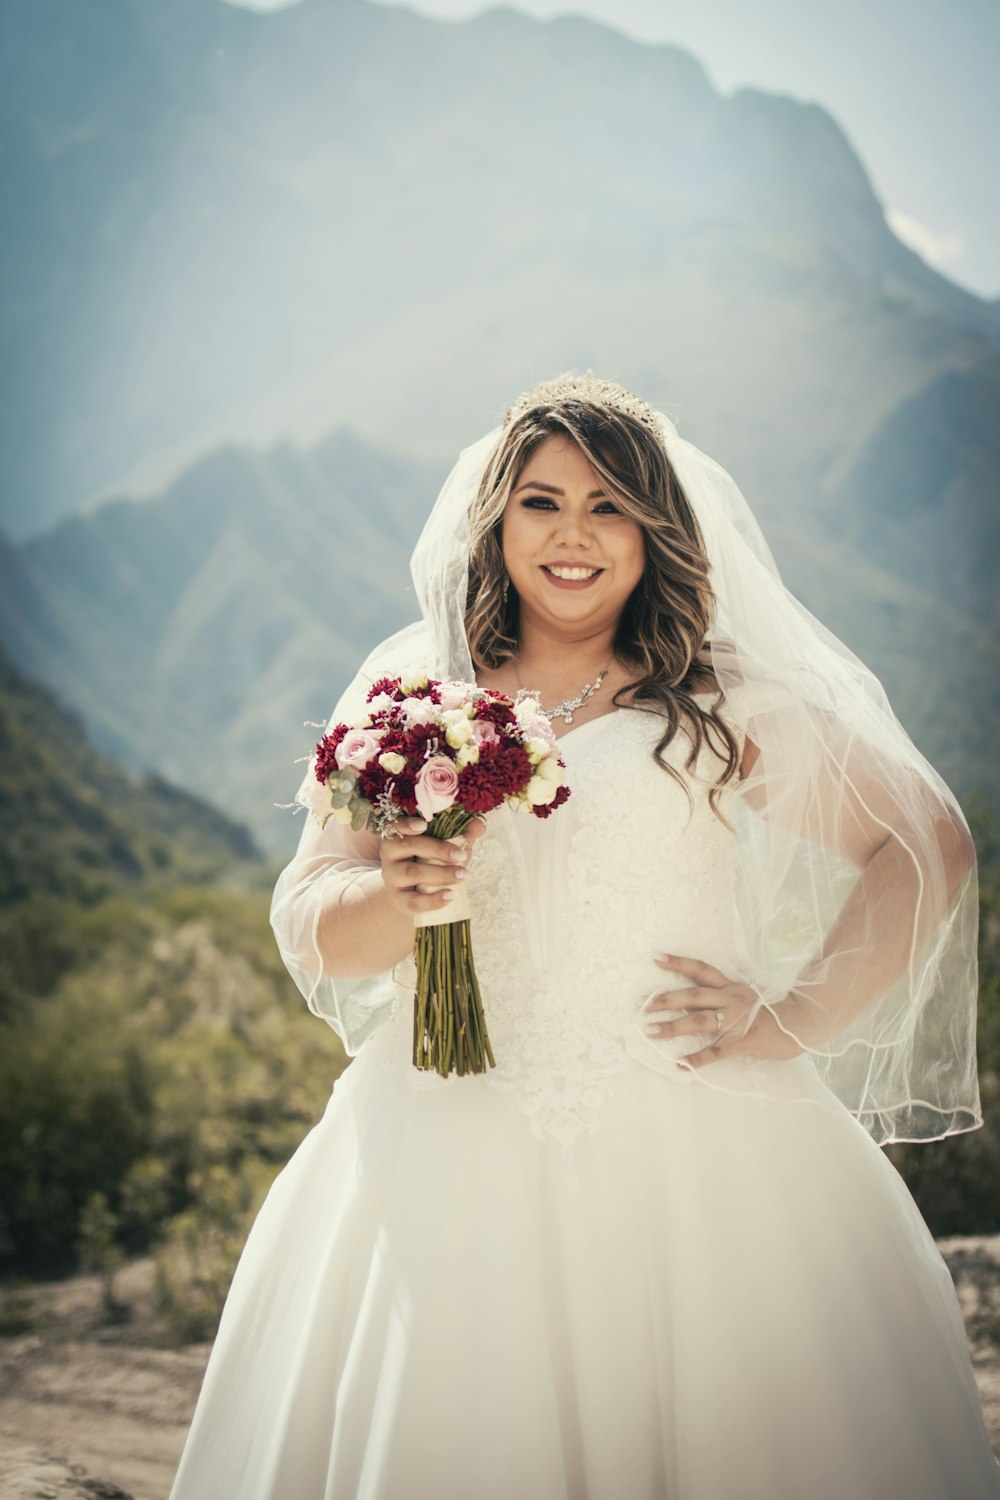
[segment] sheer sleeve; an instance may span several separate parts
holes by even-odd
[[[294,799],[306,811],[297,851],[278,876],[270,907],[270,922],[281,957],[311,1011],[328,1022],[352,1057],[390,1017],[409,983],[407,961],[379,973],[356,978],[334,977],[325,971],[318,939],[319,922],[325,911],[341,902],[356,883],[380,868],[379,839],[367,831],[357,832],[330,817],[322,828],[314,811],[325,812],[329,805],[323,788],[314,776],[314,753]],[[341,697],[328,720],[327,728],[340,721],[352,722],[363,714],[367,690],[375,678],[410,666],[423,638],[417,626],[399,632],[369,657]]]
[[[877,1139],[930,1138],[981,1124],[976,1067],[978,878],[974,842],[955,796],[911,742],[889,734],[862,698],[848,718],[811,697],[751,681],[747,672],[732,684],[732,705],[756,754],[734,802],[739,828],[739,910],[745,972],[777,1019],[812,1057],[825,1080]]]

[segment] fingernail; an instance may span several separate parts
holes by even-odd
[[[671,962],[673,959],[673,955],[668,953],[657,953],[655,956],[658,961],[665,962]]]
[[[417,819],[413,821],[412,826],[415,831],[420,832],[424,831],[428,825],[424,820]]]
[[[464,835],[459,835],[450,837],[445,841],[463,848],[466,846],[466,839]]]
[[[450,889],[445,889],[442,893],[443,901],[450,902],[454,897],[454,891]]]

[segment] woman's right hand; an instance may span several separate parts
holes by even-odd
[[[486,830],[485,818],[476,817],[455,843],[426,834],[427,823],[423,819],[402,817],[393,826],[401,837],[383,837],[379,843],[383,881],[393,906],[409,915],[440,909],[453,898],[448,893],[464,875],[472,845]]]

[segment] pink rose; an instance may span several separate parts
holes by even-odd
[[[462,707],[470,696],[470,690],[469,685],[459,681],[448,681],[441,684],[439,691],[440,695],[440,706],[443,711],[451,710]]]
[[[480,748],[484,745],[491,745],[498,742],[499,736],[495,726],[491,722],[484,720],[474,720],[471,725],[473,743]]]
[[[381,744],[379,736],[369,730],[351,730],[343,739],[337,747],[335,754],[337,764],[340,769],[351,767],[362,771],[367,763],[380,752]]]
[[[316,778],[314,771],[311,769],[295,799],[320,820],[332,810],[331,796],[327,785]]]
[[[542,714],[531,719],[529,723],[525,725],[523,731],[526,738],[537,737],[545,740],[552,748],[556,748],[558,743],[549,719]]]
[[[415,779],[414,794],[420,815],[429,821],[436,814],[447,809],[454,803],[458,788],[458,775],[454,763],[444,755],[434,755],[426,761]]]

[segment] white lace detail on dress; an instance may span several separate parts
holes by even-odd
[[[690,772],[683,768],[690,741],[680,732],[665,753],[691,788],[692,813],[682,787],[653,761],[651,752],[662,729],[651,715],[621,711],[566,737],[565,759],[573,796],[550,818],[524,832],[514,825],[525,815],[502,810],[491,816],[488,832],[476,845],[468,868],[475,956],[496,1064],[483,1078],[489,1087],[508,1092],[536,1138],[560,1141],[571,1164],[573,1141],[598,1129],[601,1110],[613,1093],[613,1079],[637,1061],[688,1085],[695,1080],[676,1068],[676,1058],[705,1044],[706,1034],[671,1039],[649,1038],[642,1027],[641,1005],[653,992],[686,986],[690,981],[655,964],[654,952],[689,953],[734,971],[731,833],[708,806],[707,789],[720,764],[707,745]],[[527,878],[522,837],[553,840],[548,928],[539,931],[539,892]],[[625,806],[609,801],[610,789],[628,787]],[[731,785],[721,790],[723,812]]]

